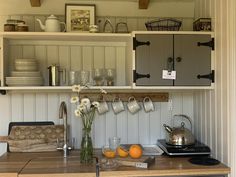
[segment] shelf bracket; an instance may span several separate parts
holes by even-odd
[[[149,0],[139,0],[139,9],[147,9],[149,4]]]
[[[0,90],[0,94],[5,95],[6,95],[6,90]]]
[[[135,49],[139,46],[145,45],[149,46],[150,45],[150,41],[143,42],[141,41],[136,40],[136,38],[133,38],[133,50],[137,50]]]
[[[212,38],[211,41],[207,42],[201,42],[203,43],[199,42],[196,44],[199,46],[207,46],[211,48],[212,48],[213,52],[214,50],[214,38]]]
[[[40,7],[41,5],[41,1],[39,0],[30,0],[31,6],[34,7]]]
[[[214,77],[215,77],[215,73],[213,69],[212,72],[210,74],[202,75],[197,75],[198,80],[199,79],[203,79],[201,78],[205,79],[208,79],[212,81],[213,84],[215,80]]]

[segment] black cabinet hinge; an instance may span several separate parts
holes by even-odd
[[[143,42],[141,41],[136,40],[135,36],[133,39],[133,50],[136,50],[137,47],[142,45],[146,45],[149,46],[150,45],[150,41]]]
[[[6,95],[6,90],[0,90],[0,94],[5,95]]]
[[[207,46],[211,48],[212,48],[213,52],[215,48],[214,47],[214,38],[212,38],[211,41],[207,42],[198,42],[197,45],[200,46]]]
[[[140,74],[135,71],[137,70],[133,70],[133,82],[136,83],[136,80],[142,78],[150,78],[150,74]]]
[[[213,84],[215,80],[215,73],[213,69],[212,72],[210,74],[202,75],[197,75],[198,80],[199,79],[203,79],[201,78],[205,79],[208,79],[212,81]]]

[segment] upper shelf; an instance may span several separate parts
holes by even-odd
[[[81,41],[109,41],[116,42],[123,41],[127,41],[130,39],[131,35],[131,33],[84,33],[75,33],[57,32],[1,32],[0,34],[3,38],[12,39],[31,40],[58,40]]]
[[[56,32],[0,32],[0,36],[4,38],[11,39],[32,40],[56,40],[83,41],[110,41],[114,42],[125,41],[129,41],[131,36],[135,34],[208,34],[213,36],[214,32],[193,31],[134,31],[131,33],[85,33],[87,32],[81,33],[76,33]]]

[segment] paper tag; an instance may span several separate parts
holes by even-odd
[[[170,71],[170,72],[167,70],[163,70],[162,73],[162,79],[168,79],[175,80],[176,78],[176,71]]]

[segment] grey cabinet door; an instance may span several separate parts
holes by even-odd
[[[162,79],[162,71],[165,69],[173,69],[173,64],[169,62],[173,57],[173,35],[164,35],[148,34],[146,35],[142,34],[138,35],[137,33],[136,38],[136,40],[144,42],[149,41],[150,41],[150,45],[149,46],[145,45],[139,46],[136,48],[135,61],[136,72],[140,74],[150,74],[150,78],[141,78],[136,81],[136,85],[139,86],[168,86],[173,85],[173,80],[170,80]]]
[[[177,86],[210,86],[211,84],[211,80],[207,79],[199,79],[198,80],[197,75],[203,75],[210,74],[211,72],[211,48],[207,46],[198,46],[198,42],[207,42],[211,41],[211,36],[209,35],[174,35],[174,68],[176,71],[176,80],[174,81],[174,85]]]

